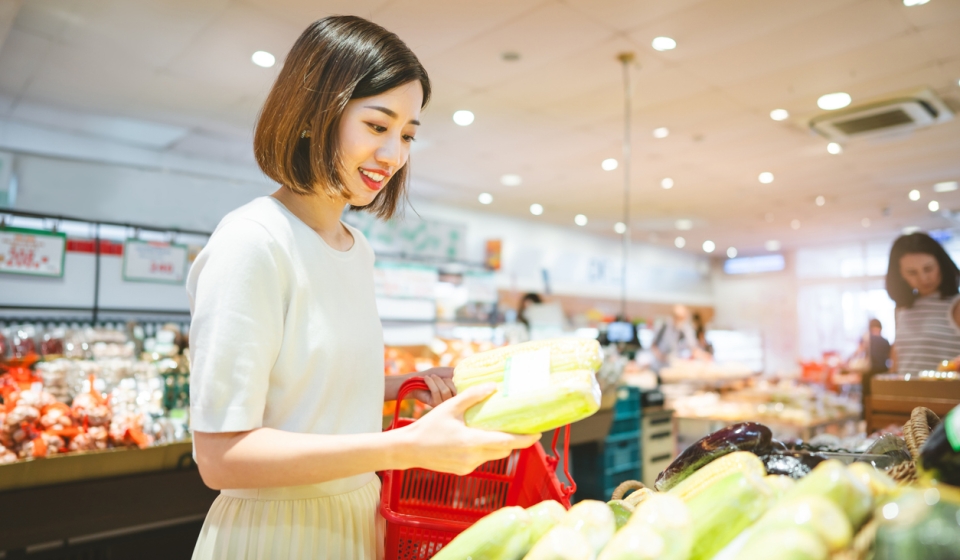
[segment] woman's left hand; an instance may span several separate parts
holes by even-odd
[[[429,387],[429,391],[425,390],[418,390],[411,393],[412,397],[424,403],[434,407],[458,394],[452,380],[454,368],[446,367],[436,367],[412,375],[422,376]]]

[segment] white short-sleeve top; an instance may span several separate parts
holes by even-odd
[[[362,232],[346,225],[355,240],[349,251],[337,251],[273,197],[261,197],[225,216],[191,267],[187,280],[192,316],[191,330],[190,429],[203,432],[233,432],[265,427],[300,433],[331,434],[379,433],[384,393],[383,334],[376,306],[373,278],[374,252]]]

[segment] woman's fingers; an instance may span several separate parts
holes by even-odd
[[[438,385],[438,381],[433,375],[427,375],[422,377],[429,388],[430,393],[430,397],[427,403],[431,406],[437,406],[442,402],[441,395],[441,391]]]

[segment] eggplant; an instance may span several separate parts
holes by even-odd
[[[705,465],[720,457],[736,451],[748,451],[758,455],[769,454],[772,448],[772,434],[769,428],[761,424],[752,422],[745,422],[732,425],[717,431],[701,439],[682,452],[656,479],[655,486],[658,491],[667,491]]]
[[[783,453],[771,453],[763,455],[760,457],[764,464],[769,475],[785,475],[794,479],[798,479],[803,477],[810,473],[818,464],[826,460],[826,457],[815,453],[801,452],[787,452]]]

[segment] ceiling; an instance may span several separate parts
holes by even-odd
[[[333,13],[363,15],[398,33],[420,57],[433,80],[435,95],[425,114],[412,161],[415,198],[575,227],[574,214],[587,215],[586,230],[614,237],[613,224],[623,217],[623,169],[603,171],[599,162],[623,155],[623,71],[617,53],[633,51],[631,227],[635,239],[670,245],[678,234],[688,239],[686,251],[700,251],[702,241],[712,239],[721,251],[735,245],[742,254],[764,252],[764,242],[776,239],[786,248],[847,240],[890,237],[909,225],[927,229],[952,227],[951,210],[960,210],[960,191],[934,194],[933,183],[960,180],[960,118],[906,136],[848,143],[841,155],[828,155],[825,141],[807,129],[820,94],[847,91],[856,102],[928,86],[960,114],[960,1],[936,0],[912,8],[891,0],[385,0],[0,0],[0,59],[0,117],[78,131],[165,152],[253,166],[250,135],[256,115],[288,49],[308,22]],[[279,65],[266,70],[249,60],[256,49],[276,53]],[[670,36],[679,43],[675,51],[657,52],[650,45],[655,36]],[[450,116],[461,108],[477,115],[473,125],[460,128]],[[507,172],[522,175],[522,186],[503,187],[498,178]],[[790,119],[777,123],[768,116],[775,107],[790,111]],[[693,230],[677,231],[677,219],[692,220]],[[935,197],[945,212],[929,212],[926,204]],[[543,204],[543,216],[530,216],[530,203]],[[651,131],[667,126],[670,136],[656,140]],[[487,207],[476,201],[482,191],[494,195]],[[760,184],[758,174],[772,171],[774,183]],[[675,180],[671,190],[659,187],[664,176]],[[921,201],[908,200],[910,189],[921,190]],[[519,61],[503,60],[507,51],[519,53]]]

